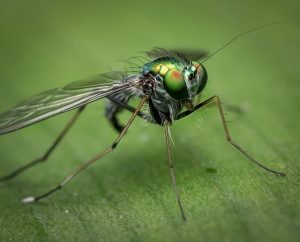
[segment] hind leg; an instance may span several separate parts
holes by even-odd
[[[57,146],[65,136],[78,118],[82,112],[84,110],[85,106],[81,107],[80,107],[72,118],[67,124],[60,134],[56,139],[52,145],[50,147],[45,153],[42,157],[36,159],[14,170],[14,171],[7,175],[0,177],[0,182],[2,182],[13,178],[28,169],[42,162],[47,161],[48,158],[52,153]]]

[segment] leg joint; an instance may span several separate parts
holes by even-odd
[[[220,97],[218,95],[215,95],[211,98],[214,100],[218,103],[221,103]]]
[[[113,149],[115,149],[118,144],[117,142],[114,142],[111,147]]]
[[[47,161],[47,160],[49,156],[49,154],[48,154],[46,155],[45,155],[37,159],[38,162],[43,162]]]
[[[230,143],[232,144],[232,140],[230,136],[226,136],[226,140]]]

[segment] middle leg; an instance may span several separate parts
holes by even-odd
[[[169,169],[172,181],[173,188],[175,193],[177,202],[182,216],[182,218],[185,222],[186,220],[186,218],[181,201],[179,192],[177,188],[176,181],[175,172],[174,174],[174,169],[171,152],[170,136],[169,131],[169,126],[168,122],[164,122],[164,132],[166,144],[167,148],[168,160]]]
[[[116,140],[114,141],[112,145],[101,152],[91,159],[84,163],[79,167],[69,174],[61,183],[57,186],[45,193],[41,195],[33,197],[34,196],[27,197],[22,200],[25,203],[29,203],[36,202],[44,198],[61,189],[72,179],[82,171],[84,170],[98,160],[115,149],[130,126],[145,102],[148,98],[149,97],[144,97],[141,101],[134,113],[132,115],[122,131],[118,136]]]

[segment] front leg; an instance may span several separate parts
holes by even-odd
[[[226,140],[235,148],[239,151],[245,156],[252,162],[258,166],[269,172],[273,173],[280,176],[284,176],[287,174],[280,172],[276,171],[265,166],[256,160],[246,152],[243,148],[233,141],[230,135],[229,130],[227,125],[219,96],[215,95],[202,102],[195,107],[192,111],[188,110],[181,113],[177,116],[176,120],[182,119],[183,118],[202,108],[207,105],[213,102],[217,105],[222,124],[225,134]]]

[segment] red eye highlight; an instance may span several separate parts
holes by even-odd
[[[176,70],[172,70],[171,74],[171,78],[175,79],[173,80],[176,81],[181,81],[182,80],[182,76],[181,72]]]
[[[164,78],[163,83],[165,89],[170,96],[176,100],[179,100],[184,99],[188,97],[188,92],[187,88],[182,72],[176,69],[170,69],[166,74]]]

